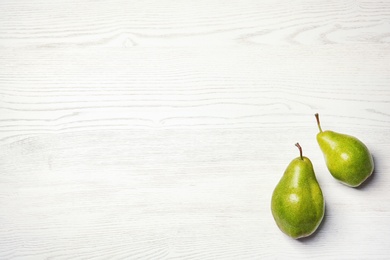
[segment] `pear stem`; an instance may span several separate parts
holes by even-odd
[[[319,115],[317,112],[315,115],[317,122],[318,127],[320,132],[322,132],[322,129],[320,125]]]
[[[296,143],[295,146],[297,146],[300,152],[300,157],[303,161],[302,147],[298,144],[300,143]]]

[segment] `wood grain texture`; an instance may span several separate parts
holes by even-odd
[[[304,127],[308,129],[316,129],[311,117],[316,111],[330,113],[333,119],[339,118],[337,123],[346,125],[345,118],[354,117],[357,124],[373,127],[389,127],[388,110],[390,98],[388,88],[390,81],[390,48],[386,46],[370,45],[371,52],[365,52],[365,47],[350,49],[344,46],[328,48],[317,47],[307,48],[248,48],[166,49],[108,50],[98,56],[95,50],[47,51],[5,51],[1,53],[3,64],[1,90],[2,129],[0,136],[2,141],[30,134],[103,129],[223,127]]]
[[[21,1],[1,0],[0,5],[2,12],[0,19],[0,46],[9,47],[74,47],[107,46],[114,47],[155,46],[198,46],[251,44],[270,45],[356,43],[390,43],[390,2],[381,0],[367,1],[346,0],[342,1],[307,0],[297,1],[242,1],[238,4],[221,0],[181,1],[168,0],[128,1],[124,0],[98,1],[85,0],[59,1],[42,0],[36,1],[19,0]]]
[[[222,1],[27,1],[0,1],[0,259],[332,259],[388,259],[390,255],[390,191],[390,85],[389,4],[385,1],[241,1],[237,3]],[[322,225],[312,237],[298,241],[286,237],[277,228],[270,211],[271,194],[286,166],[299,153],[294,145],[298,140],[303,147],[304,154],[311,159],[326,200],[326,213]],[[376,172],[362,187],[355,189],[338,184],[329,174],[315,139],[317,128],[314,115],[320,112],[323,128],[358,136],[369,147],[375,159]]]

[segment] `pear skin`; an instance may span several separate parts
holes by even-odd
[[[343,134],[328,130],[322,131],[319,120],[319,116],[316,114],[317,123],[320,131],[317,135],[316,138],[322,152],[328,169],[332,176],[340,182],[351,187],[357,187],[363,183],[372,173],[374,169],[374,164],[372,156],[365,144],[355,137],[349,135]]]
[[[292,160],[286,169],[282,177],[273,191],[271,205],[271,210],[276,223],[280,230],[292,238],[297,239],[313,234],[320,224],[324,216],[325,208],[325,204],[321,188],[316,178],[311,161],[306,157],[302,157],[302,150],[298,143],[296,146],[300,149],[301,156]]]

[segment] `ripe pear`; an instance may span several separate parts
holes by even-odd
[[[319,130],[320,131],[317,135],[317,141],[323,153],[327,167],[329,171],[335,179],[348,186],[356,187],[362,184],[372,173],[374,169],[374,164],[372,156],[365,144],[358,139],[352,136],[331,131],[322,131],[319,119],[319,115],[315,114]]]
[[[320,224],[324,216],[325,208],[325,204],[321,188],[316,178],[312,163],[307,157],[302,156],[302,149],[298,143],[295,145],[299,148],[300,156],[291,161],[273,192],[272,196],[271,207],[272,213],[276,223],[280,230],[292,238],[297,239],[311,235],[317,228]]]

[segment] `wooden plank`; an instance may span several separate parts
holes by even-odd
[[[167,0],[135,1],[118,0],[92,1],[87,0],[69,1],[52,1],[48,0],[32,1],[20,0],[22,1],[2,0],[0,4],[1,13],[0,20],[0,47],[37,47],[42,48],[65,47],[123,47],[148,46],[197,46],[251,44],[270,45],[323,44],[390,43],[389,28],[390,2],[377,0],[371,1],[312,1],[308,0],[294,1],[252,1],[228,2],[220,0],[178,1]]]

